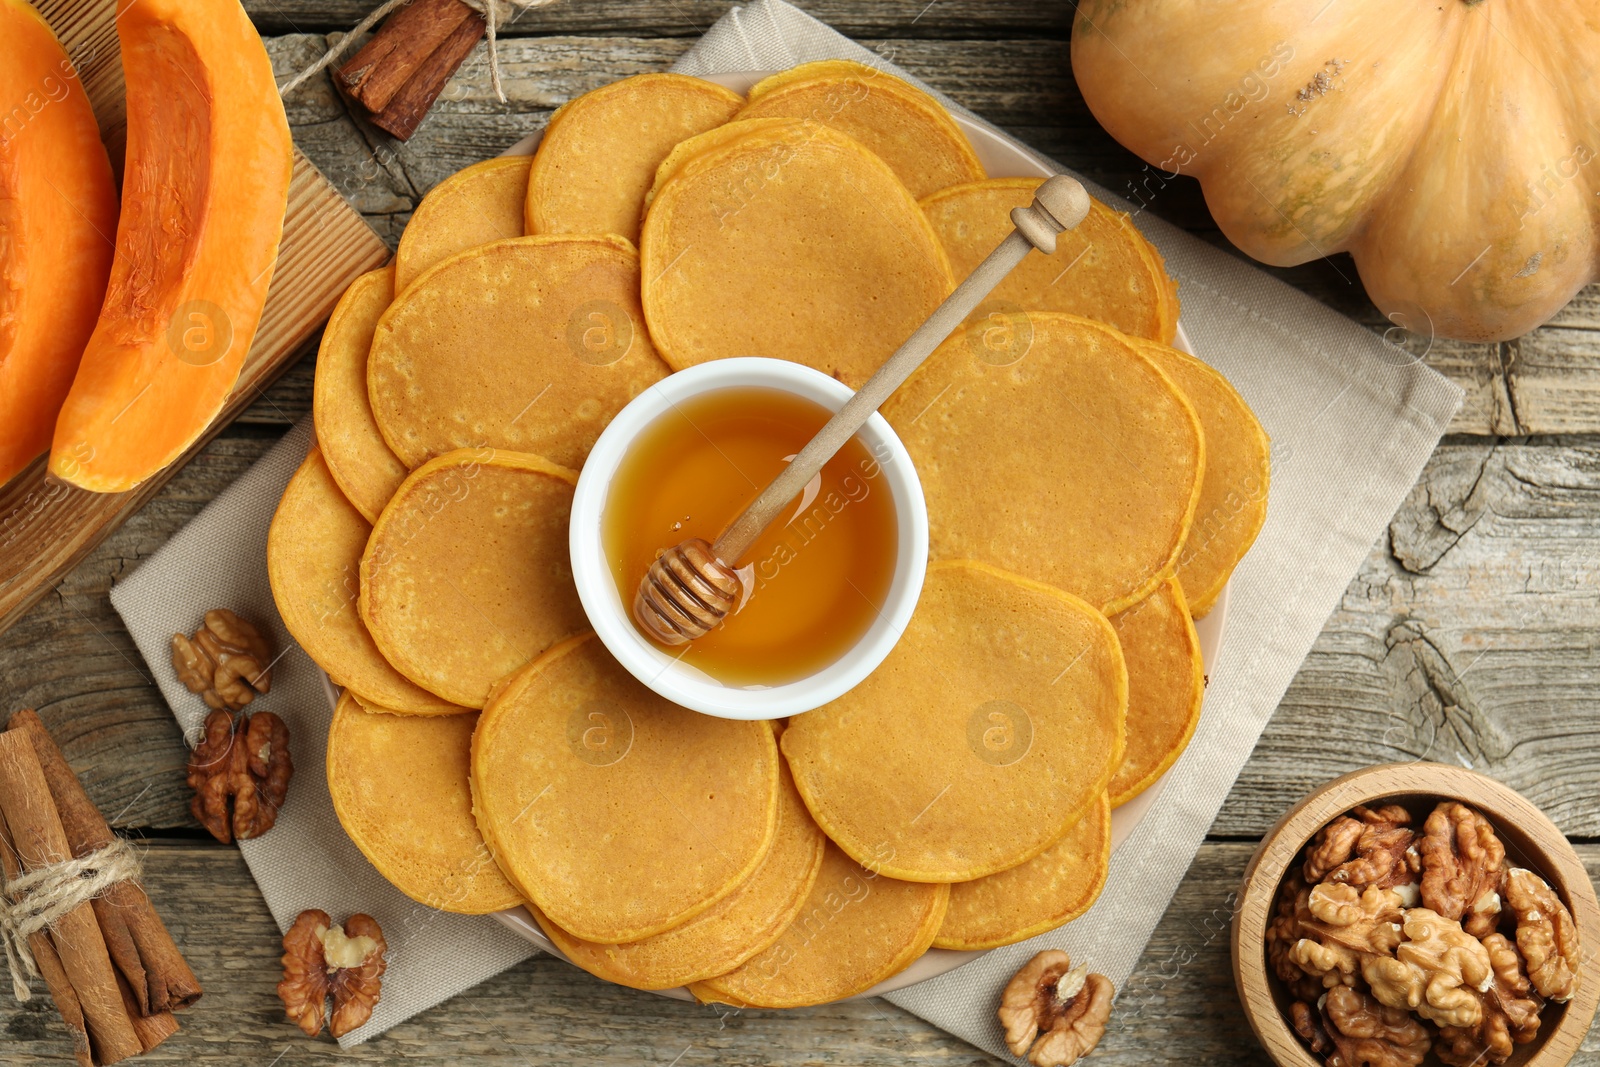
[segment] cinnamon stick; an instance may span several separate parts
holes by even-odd
[[[83,902],[52,923],[50,938],[82,1010],[95,1064],[110,1064],[141,1053],[145,1050],[134,1029],[117,984],[118,980],[92,907]],[[23,872],[37,870],[71,858],[67,840],[40,764],[28,737],[21,731],[0,733],[0,809]]]
[[[455,71],[487,31],[483,18],[474,13],[473,18],[463,22],[449,38],[427,57],[384,109],[370,117],[373,124],[401,140],[407,140],[416,130]]]
[[[480,16],[460,0],[415,0],[391,14],[376,35],[341,68],[338,75],[352,96],[373,113],[381,112],[426,58],[448,38],[467,19]]]
[[[186,1008],[200,998],[202,989],[142,887],[134,881],[117,883],[91,902],[111,958],[129,986],[141,1017]],[[6,732],[20,734],[30,742],[45,778],[73,857],[80,858],[111,844],[115,838],[108,824],[88,796],[39,716],[31,708],[13,713]]]
[[[131,988],[125,977],[118,973],[118,987],[135,1032],[145,1052],[152,1050],[179,1029],[179,1024],[171,1011],[163,1011],[145,1015],[140,1014]]]
[[[487,31],[484,17],[459,0],[415,0],[389,17],[376,35],[341,68],[334,83],[370,113],[373,124],[401,140],[410,138],[453,73]]]
[[[87,1028],[81,1005],[47,932],[41,931],[29,936],[28,944],[48,991],[72,1038],[75,1058],[80,1067],[94,1067]],[[23,872],[4,819],[0,816],[0,868],[7,883]]]

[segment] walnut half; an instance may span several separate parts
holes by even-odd
[[[254,626],[229,609],[214,609],[205,613],[203,625],[192,638],[178,632],[171,637],[172,663],[178,678],[190,691],[201,695],[208,706],[214,709],[238,711],[271,689],[271,646]]]
[[[271,829],[284,800],[293,771],[287,726],[275,715],[266,711],[240,717],[237,723],[227,710],[213,710],[205,720],[203,738],[191,754],[186,781],[195,794],[191,802],[191,813],[222,843],[257,837]]]
[[[1465,932],[1459,923],[1421,907],[1406,910],[1403,926],[1404,940],[1396,948],[1394,958],[1367,956],[1361,967],[1375,997],[1386,1006],[1414,1010],[1423,1017],[1442,1026],[1477,1027],[1483,1020],[1483,1004],[1479,993],[1489,990],[1494,977],[1488,951],[1478,939]]]
[[[1087,967],[1072,968],[1068,954],[1059,950],[1047,950],[1037,954],[1014,975],[1003,992],[998,1014],[1005,1031],[1008,1048],[1018,1057],[1026,1055],[1034,1067],[1066,1067],[1091,1051],[1102,1037],[1107,1026],[1115,990],[1110,980],[1103,975],[1087,973]]]
[[[1506,879],[1507,901],[1516,918],[1516,944],[1525,960],[1531,984],[1541,996],[1557,1002],[1566,1002],[1577,991],[1581,973],[1581,957],[1577,927],[1572,915],[1548,884],[1536,874],[1526,869],[1513,868]]]
[[[1494,979],[1489,989],[1482,994],[1483,1006],[1482,1019],[1477,1025],[1460,1027],[1441,1026],[1437,1054],[1442,1061],[1452,1067],[1479,1067],[1484,1063],[1501,1064],[1511,1057],[1515,1045],[1529,1043],[1537,1036],[1543,1002],[1539,995],[1531,990],[1519,950],[1503,935],[1497,932],[1481,938],[1494,970]]]
[[[1323,1004],[1324,1031],[1336,1049],[1337,1056],[1329,1059],[1330,1064],[1336,1060],[1349,1067],[1416,1067],[1427,1056],[1431,1043],[1427,1029],[1413,1018],[1408,1010],[1384,1005],[1373,997],[1356,989],[1340,986],[1329,991]]]
[[[365,914],[352,915],[342,926],[332,924],[328,914],[316,908],[302,912],[283,937],[283,978],[276,988],[290,1020],[309,1036],[316,1036],[322,1030],[330,995],[334,1004],[329,1031],[336,1039],[365,1024],[381,994],[381,979],[386,967],[386,943],[377,922]]]
[[[1423,863],[1421,898],[1423,905],[1448,919],[1460,921],[1466,932],[1480,938],[1495,930],[1501,909],[1501,890],[1505,876],[1505,850],[1489,821],[1469,806],[1452,800],[1440,803],[1425,821],[1425,835],[1419,846]]]

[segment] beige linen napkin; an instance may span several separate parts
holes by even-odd
[[[1181,284],[1184,325],[1198,353],[1223,371],[1251,402],[1275,442],[1268,524],[1233,580],[1226,640],[1210,677],[1204,715],[1194,741],[1172,774],[1183,787],[1168,789],[1116,854],[1105,893],[1091,914],[1056,933],[1004,950],[890,999],[981,1048],[1005,1055],[993,1013],[999,989],[1023,959],[1043,946],[1061,946],[1122,985],[1136,962],[1256,739],[1342,592],[1422,468],[1461,400],[1459,389],[1319,303],[1147,214],[1137,219]],[[277,499],[308,446],[311,427],[302,424],[111,593],[112,598],[191,741],[206,709],[173,676],[166,646],[173,631],[193,629],[206,608],[229,605],[269,626],[284,656],[262,708],[283,715],[292,732],[297,772],[289,801],[273,832],[241,849],[280,927],[305,907],[323,907],[337,919],[366,910],[381,923],[391,948],[383,998],[369,1024],[343,1040],[356,1044],[529,956],[530,946],[490,919],[447,916],[415,904],[388,885],[348,841],[331,810],[323,769],[329,711],[308,657],[292,644],[276,614],[264,567],[265,537]],[[815,20],[777,0],[731,9],[677,65],[685,73],[777,69],[820,58],[852,58],[902,73]]]
[[[1459,388],[1327,307],[1145,212],[1136,223],[1161,252],[1180,287],[1182,321],[1198,355],[1222,371],[1249,401],[1274,442],[1267,526],[1233,577],[1224,642],[1210,673],[1202,722],[1161,796],[1114,856],[1106,888],[1093,910],[1066,928],[989,954],[957,971],[886,998],[989,1052],[1008,1058],[994,1014],[1000,990],[1023,961],[1045,947],[1060,947],[1123,986],[1263,728],[1344,590],[1417,477],[1462,400]],[[730,11],[675,67],[686,74],[778,69],[825,58],[850,58],[906,77],[904,72],[780,0],[764,0]],[[1094,196],[1125,211],[1133,207],[1091,183]],[[1051,170],[1067,169],[1033,152]]]

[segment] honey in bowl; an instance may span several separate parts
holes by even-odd
[[[897,559],[898,525],[891,493],[877,458],[858,437],[852,438],[741,560],[729,560],[745,577],[747,601],[717,629],[673,653],[683,663],[730,687],[774,686],[798,680],[829,666],[866,634],[886,602]],[[622,603],[629,604],[657,552],[695,536],[712,543],[833,414],[815,402],[774,388],[735,387],[704,393],[675,406],[640,432],[612,479],[602,516],[602,545]]]

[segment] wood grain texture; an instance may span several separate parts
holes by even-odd
[[[1489,773],[1529,796],[1570,836],[1600,837],[1600,716],[1596,716],[1600,650],[1600,445],[1588,440],[1570,443],[1448,443],[1440,447],[1336,608],[1259,742],[1213,828],[1215,834],[1260,836],[1292,801],[1323,781],[1362,765],[1419,759],[1453,763]]]

